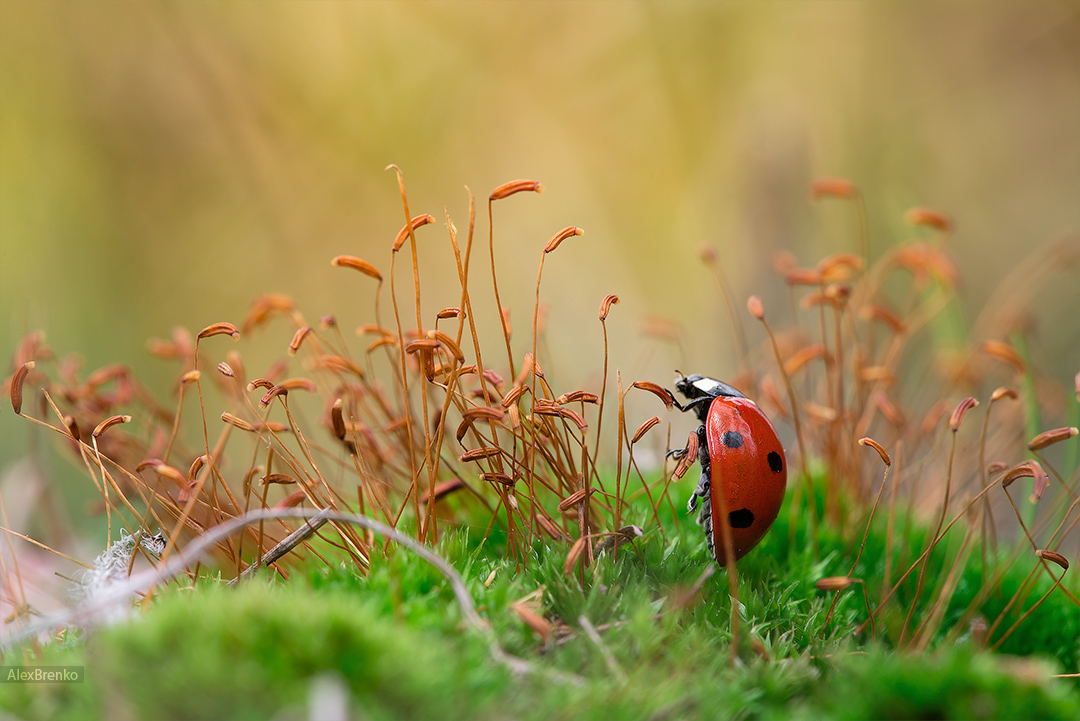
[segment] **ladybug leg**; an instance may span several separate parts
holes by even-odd
[[[698,459],[702,470],[697,487],[693,492],[688,503],[688,513],[697,510],[699,499],[703,498],[708,502],[711,484],[711,467],[705,432],[705,426],[701,425],[697,430],[698,440]],[[708,513],[710,504],[706,502],[702,511],[702,516]]]
[[[699,499],[703,499],[708,500],[710,493],[710,477],[708,471],[703,471],[699,478],[698,486],[693,492],[688,502],[687,508],[688,512],[693,512],[698,508]],[[707,502],[704,506],[708,507]]]
[[[697,487],[693,492],[688,502],[687,507],[688,512],[694,512],[698,508],[699,499],[703,498],[708,501],[710,494],[710,481],[707,473],[702,473]],[[709,504],[705,503],[702,510],[702,514],[708,513]]]
[[[710,555],[714,553],[713,520],[711,516],[712,509],[711,498],[711,464],[704,424],[697,431],[699,439],[699,462],[702,471],[699,480],[698,486],[693,493],[688,504],[688,511],[692,512],[697,509],[699,498],[704,500],[696,522],[704,531]]]
[[[681,405],[677,400],[672,397],[672,402],[681,412],[685,412],[693,410],[703,423],[706,419],[709,408],[714,398],[711,396],[698,397],[688,401],[685,405]]]
[[[674,458],[677,462],[683,460],[688,453],[689,443],[686,447],[669,450],[665,455],[665,459]]]
[[[681,461],[686,454],[686,447],[681,449],[675,449],[668,451],[665,455],[665,459],[669,458],[673,458],[677,461]]]

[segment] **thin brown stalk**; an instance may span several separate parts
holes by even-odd
[[[1028,575],[990,627],[987,634],[988,639],[992,637],[997,628],[1003,620],[1010,609],[1025,597],[1025,589],[1040,566],[1053,577],[1046,560],[1043,555],[1037,553],[1039,562]],[[1003,482],[1003,487],[1019,523],[1033,550],[1040,551],[1025,523],[1020,512],[1008,491],[1008,486]],[[1076,605],[1080,606],[1080,601],[1064,587],[1062,589]],[[1056,587],[1060,581],[1060,577],[1057,582]]]
[[[967,530],[937,599],[928,612],[925,618],[913,635],[910,645],[917,651],[924,651],[937,631],[950,601],[960,580],[963,569],[966,564],[969,545],[974,536],[974,525],[968,525]]]
[[[418,257],[415,230],[418,225],[433,222],[432,216],[422,216],[423,221],[415,226],[409,210],[402,172],[396,165],[392,165],[396,175],[402,202],[411,253],[414,287],[414,304],[417,333],[423,336],[423,325],[421,313],[420,277],[418,267]],[[420,386],[424,441],[424,463],[428,471],[428,492],[435,486],[434,465],[431,461],[431,447],[430,426],[428,414],[427,384],[421,381]],[[418,537],[422,543],[430,531],[433,538],[437,538],[437,523],[434,504],[429,504],[424,521],[421,523],[419,501],[420,490],[416,488],[413,495],[418,525]],[[419,484],[418,469],[413,472],[413,484]],[[403,365],[402,371],[403,377],[407,375],[407,371],[404,367],[404,357],[400,355]],[[406,428],[411,438],[413,432],[410,422]],[[406,412],[406,419],[412,414]],[[396,241],[395,250],[399,247]]]
[[[721,478],[714,485],[714,495],[718,504],[719,517],[713,520],[715,533],[716,524],[720,526],[722,545],[725,557],[724,564],[728,572],[731,609],[730,620],[732,639],[730,658],[730,663],[733,668],[736,664],[738,659],[738,650],[740,638],[740,627],[737,573],[732,530],[728,521],[729,515],[725,494],[721,490],[724,486]],[[714,467],[714,473],[720,469]]]
[[[604,353],[601,389],[599,399],[599,406],[597,412],[597,429],[593,453],[593,471],[599,481],[595,462],[599,457],[599,447],[601,439],[602,425],[605,405],[609,360],[608,335],[606,325],[606,320],[612,306],[619,303],[618,295],[609,294],[602,300],[598,311],[598,315],[602,330]],[[615,506],[616,513],[613,525],[617,528],[621,527],[618,515],[618,502]]]
[[[412,424],[412,413],[409,403],[410,396],[409,389],[409,375],[405,349],[406,345],[396,296],[395,271],[397,252],[391,254],[390,274],[390,292],[397,334],[398,363],[397,368],[402,390],[402,413],[405,421],[406,439],[409,451],[411,482],[413,487],[417,484],[419,471],[416,461],[415,439]],[[419,494],[413,493],[411,487],[406,497],[406,503],[410,497],[413,501],[418,535],[422,537],[425,526],[421,512],[419,501]],[[395,528],[397,522],[395,517]]]
[[[899,485],[897,480],[900,475],[900,469],[903,458],[903,439],[897,441],[895,455],[898,471],[893,474],[894,480],[891,491],[887,526],[883,578],[881,594],[884,594],[890,583],[895,516]]]
[[[621,378],[621,371],[616,368],[617,400],[617,419],[616,478],[615,519],[621,519],[621,510],[624,504],[623,494],[627,491],[628,481],[620,491],[620,484],[622,480],[623,460],[623,430],[625,426],[625,414],[624,393]]]
[[[749,356],[749,348],[745,331],[741,323],[733,295],[724,273],[716,261],[715,249],[706,243],[699,250],[699,256],[709,269],[719,289],[728,313],[734,336],[739,366],[749,375],[748,387],[755,387],[756,383],[751,362]]]
[[[494,292],[496,304],[496,310],[500,311],[500,320],[504,338],[510,375],[515,377],[516,373],[512,351],[510,345],[510,332],[508,328],[506,314],[502,312],[503,307],[498,288],[494,251],[493,218],[493,202],[503,199],[519,192],[542,192],[543,186],[534,181],[522,180],[505,184],[494,190],[489,197],[489,252]]]
[[[992,651],[996,651],[1008,638],[1060,585],[1068,568],[1068,563],[1058,554],[1037,548],[1036,554],[1039,558],[1040,563],[1045,567],[1048,558],[1057,557],[1052,560],[1062,568],[1061,574],[1056,577],[1051,588],[1034,604],[990,647]],[[987,635],[988,639],[992,637],[993,629],[998,624],[996,622]]]
[[[488,382],[477,331],[474,314],[468,289],[469,273],[475,226],[475,199],[471,190],[466,186],[469,200],[469,220],[464,261],[457,240],[457,231],[447,214],[447,221],[449,236],[455,257],[462,292],[461,305],[466,312],[458,317],[459,322],[455,342],[459,347],[466,320],[469,326],[481,390],[486,392]],[[488,417],[488,424],[492,442],[497,445],[497,436],[495,419]],[[501,458],[496,457],[495,462],[495,472],[502,472]],[[513,447],[512,454],[516,454],[517,438],[512,428]],[[530,503],[535,507],[535,498],[530,485]],[[533,526],[529,524],[530,540]],[[459,428],[459,443],[463,436]],[[495,511],[491,519],[494,521]],[[531,484],[531,479],[526,480]]]
[[[880,612],[897,592],[903,583],[924,561],[929,555],[933,547],[928,544],[921,554],[915,559],[887,593],[882,598],[878,605],[875,615]],[[995,486],[990,486],[982,491],[973,498],[963,510],[956,514],[940,532],[939,538],[943,538],[959,520],[965,516],[974,505],[978,503],[989,490]],[[869,622],[865,622],[855,630],[856,636],[863,631]]]
[[[954,410],[950,419],[950,428],[952,433],[948,465],[941,513],[938,523],[932,536],[920,570],[915,594],[911,602],[899,639],[898,644],[902,645],[909,625],[924,584],[930,555],[943,535],[941,531],[947,512],[950,493],[957,432],[967,411],[978,403],[974,398],[969,397],[960,402]]]
[[[998,388],[992,395],[986,411],[980,436],[979,451],[979,461],[983,489],[989,485],[989,481],[985,457],[986,440],[990,415],[994,402],[1001,398],[1010,397],[1015,399],[1018,394],[1006,388]],[[981,537],[981,566],[984,583],[988,564],[988,532],[987,525],[993,523],[992,512],[988,498],[984,498],[980,515]],[[994,539],[996,534],[989,538]]]
[[[15,612],[14,616],[21,623],[30,612],[29,606],[19,565],[18,554],[9,539],[7,545],[10,550],[12,562],[12,571],[7,570],[6,555],[0,548],[0,574],[2,574],[5,587],[12,590],[11,594],[14,598]],[[0,487],[0,518],[5,529],[11,526],[3,494]],[[10,575],[14,575],[15,583],[11,582]]]
[[[861,438],[858,444],[871,448],[877,452],[885,467],[882,483],[870,511],[860,549],[847,575],[852,577],[864,551],[873,519],[887,481],[892,462],[888,454],[883,447],[871,438]],[[823,624],[827,626],[839,598],[837,594],[829,608]]]
[[[811,524],[811,535],[815,558],[818,550],[818,523],[816,503],[811,479],[806,466],[806,452],[797,400],[790,378],[784,369],[784,363],[778,343],[766,319],[762,302],[758,296],[752,294],[747,301],[748,311],[763,324],[770,339],[792,410],[792,415],[798,446],[802,479],[808,496]],[[798,491],[799,487],[797,484],[795,497],[791,505],[790,534],[789,542],[793,545],[799,502]]]

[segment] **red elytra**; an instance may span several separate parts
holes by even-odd
[[[713,520],[721,517],[720,492],[726,502],[735,558],[739,559],[756,546],[772,525],[781,507],[786,489],[787,470],[784,450],[771,423],[753,402],[744,398],[718,397],[712,402],[705,425],[707,445],[709,450],[711,483],[710,501]],[[723,539],[714,523],[713,552],[718,562],[724,565]]]
[[[731,533],[735,561],[755,547],[773,524],[781,506],[786,489],[787,470],[784,450],[772,425],[756,404],[736,389],[720,381],[699,375],[684,377],[680,375],[675,388],[689,400],[685,405],[676,405],[684,411],[693,409],[703,424],[697,431],[702,476],[689,504],[690,511],[696,509],[698,497],[705,500],[698,521],[705,531],[710,550],[720,565],[725,565],[723,534],[713,520],[726,517]],[[721,509],[721,499],[725,502],[726,509]]]

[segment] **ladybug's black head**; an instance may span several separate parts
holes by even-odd
[[[713,398],[726,397],[745,398],[745,395],[733,387],[718,380],[698,374],[684,376],[680,373],[676,385],[676,390],[691,402],[679,408],[684,411],[694,409],[704,423]]]

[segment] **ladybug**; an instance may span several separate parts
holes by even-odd
[[[686,405],[675,404],[683,413],[692,409],[703,424],[697,429],[699,462],[702,470],[699,483],[688,503],[688,513],[696,510],[700,498],[703,502],[698,521],[705,532],[709,548],[719,564],[726,565],[723,536],[713,532],[714,520],[721,515],[718,499],[711,491],[715,486],[726,500],[727,518],[731,531],[735,560],[741,558],[757,544],[770,528],[779,512],[786,490],[787,471],[785,453],[772,424],[755,403],[729,384],[701,375],[683,376],[680,372],[675,388],[687,399]]]

